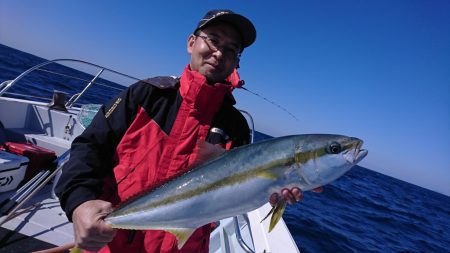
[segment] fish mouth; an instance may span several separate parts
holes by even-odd
[[[348,162],[352,164],[356,164],[360,162],[361,160],[367,156],[368,152],[368,150],[364,149],[361,148],[363,144],[363,142],[362,140],[358,140],[353,149],[345,155],[346,158]]]
[[[360,149],[359,152],[358,150],[354,161],[355,164],[360,162],[363,158],[365,158],[368,153],[368,150],[364,149]]]

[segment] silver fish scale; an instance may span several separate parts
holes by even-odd
[[[341,154],[333,155],[316,155],[328,145],[333,142],[347,145],[349,149],[356,145],[347,143],[360,142],[359,139],[333,135],[299,135],[282,137],[234,149],[219,157],[198,167],[155,190],[127,203],[109,215],[106,219],[113,227],[142,229],[185,228],[195,228],[210,222],[250,211],[255,209],[266,203],[270,194],[288,185],[300,185],[303,190],[316,187],[322,183],[328,183],[326,178],[320,178],[319,172],[326,171],[323,175],[330,177],[340,176],[353,166]],[[300,149],[303,153],[303,164],[293,164]],[[328,167],[323,169],[321,164],[332,168],[331,172],[327,171]]]

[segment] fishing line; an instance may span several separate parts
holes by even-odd
[[[271,100],[259,94],[241,86],[240,88],[247,91],[248,92],[261,98],[267,102],[268,102],[282,110],[288,114],[297,121],[299,121],[299,120],[295,115],[290,112],[285,108]]]

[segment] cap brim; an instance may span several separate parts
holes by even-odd
[[[219,22],[223,22],[228,23],[235,27],[241,35],[243,44],[242,47],[245,48],[251,45],[255,41],[256,37],[256,30],[251,21],[245,17],[241,15],[233,13],[226,13],[228,14],[223,14],[212,19],[206,22],[196,29],[197,30],[214,23]]]

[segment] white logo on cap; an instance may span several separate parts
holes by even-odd
[[[201,19],[207,21],[208,21],[213,19],[218,16],[226,14],[230,14],[228,13],[230,12],[223,11],[219,12],[215,14],[210,18],[208,19]]]

